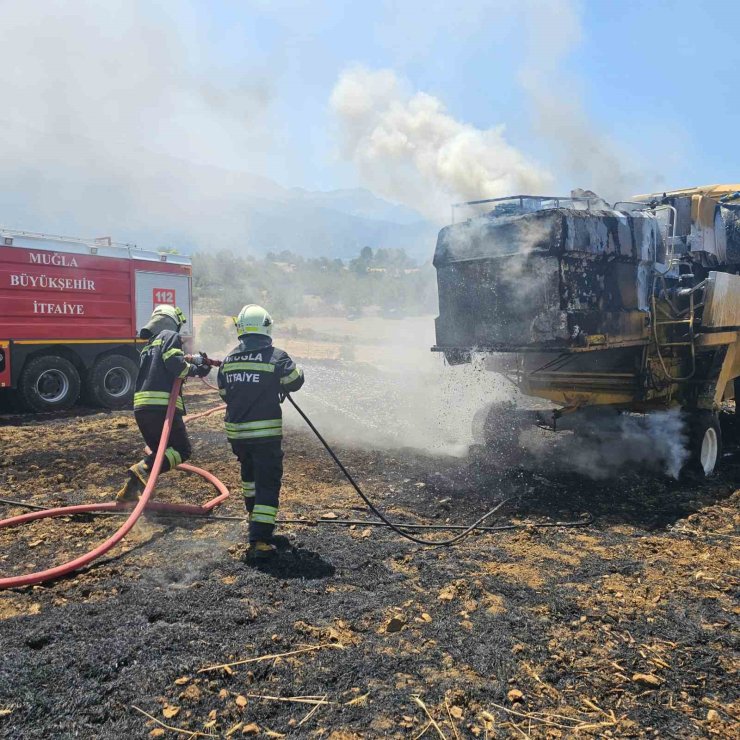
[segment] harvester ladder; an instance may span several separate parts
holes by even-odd
[[[666,378],[674,382],[681,382],[690,380],[696,372],[696,329],[698,322],[696,314],[697,310],[703,307],[704,293],[706,282],[704,281],[691,288],[680,291],[680,297],[687,298],[689,302],[686,308],[680,309],[669,300],[664,278],[660,277],[663,284],[663,294],[673,313],[669,314],[662,305],[658,305],[656,297],[657,277],[654,281],[651,300],[652,304],[652,317],[653,337],[656,353]],[[664,350],[677,347],[688,347],[691,360],[691,370],[687,375],[678,377],[672,376],[665,365]],[[686,334],[676,341],[667,341],[661,340],[659,327],[679,327],[686,327]],[[700,290],[702,293],[701,301],[697,301],[696,296]],[[659,311],[667,318],[658,321]]]

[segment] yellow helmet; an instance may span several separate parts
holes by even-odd
[[[244,306],[236,317],[233,317],[238,336],[256,334],[270,337],[272,334],[273,321],[269,313],[261,306],[254,304],[249,304]]]
[[[187,321],[186,317],[180,308],[175,306],[164,304],[160,304],[155,307],[152,314],[152,319],[159,316],[165,316],[174,320],[177,325],[178,332]]]

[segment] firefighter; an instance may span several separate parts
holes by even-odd
[[[219,369],[217,379],[220,394],[226,402],[225,430],[232,449],[241,464],[241,480],[246,509],[249,515],[249,543],[247,554],[248,561],[268,558],[275,553],[272,537],[278,510],[283,467],[281,402],[286,393],[298,390],[304,383],[303,371],[296,365],[287,353],[273,346],[271,337],[273,322],[268,312],[259,305],[245,305],[234,320],[240,344],[227,355]]]
[[[204,362],[204,355],[195,355],[190,363],[185,359],[180,331],[187,319],[179,308],[167,305],[160,305],[155,308],[149,321],[140,332],[140,337],[149,340],[140,355],[140,364],[134,396],[134,409],[137,425],[151,453],[128,469],[128,478],[116,496],[119,501],[136,501],[147,483],[157,452],[173,383],[177,379],[195,376],[204,377],[210,372],[210,366]],[[191,446],[183,419],[185,409],[181,391],[177,400],[168,443],[160,472],[167,472],[190,457]]]

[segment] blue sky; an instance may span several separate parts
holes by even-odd
[[[457,10],[448,2],[395,2],[311,3],[309,2],[197,2],[192,6],[202,50],[195,63],[222,75],[260,80],[268,88],[269,104],[264,114],[275,140],[271,152],[259,166],[284,184],[327,189],[358,184],[353,166],[337,159],[337,129],[327,102],[341,70],[356,62],[372,69],[389,68],[413,88],[439,97],[454,118],[484,129],[504,123],[508,140],[525,154],[555,170],[559,184],[562,179],[551,146],[534,127],[531,103],[520,82],[520,71],[532,62],[527,19],[514,2],[463,2]],[[575,17],[579,30],[556,60],[534,50],[535,66],[563,85],[561,94],[569,99],[576,90],[585,115],[596,130],[610,138],[624,155],[637,161],[652,185],[660,180],[667,187],[703,182],[738,181],[737,160],[728,141],[738,122],[740,99],[736,93],[740,54],[736,31],[740,24],[740,3],[642,2],[531,3],[533,14],[548,9],[555,24],[551,34],[559,35],[558,18]]]
[[[123,203],[127,221],[182,220],[206,200],[224,200],[220,190],[194,178],[182,182],[177,198],[159,184],[167,180],[168,160],[157,155],[269,177],[283,186],[327,190],[363,186],[438,220],[446,218],[449,202],[527,190],[564,194],[573,187],[593,188],[608,198],[687,185],[740,180],[733,142],[740,108],[736,82],[740,68],[740,3],[705,3],[686,0],[621,1],[465,0],[456,7],[447,0],[382,0],[349,2],[305,0],[35,0],[23,3],[0,0],[0,41],[6,60],[0,83],[0,175],[7,198],[21,204],[5,219],[52,222],[59,214],[88,207],[82,226]],[[242,178],[239,186],[260,198],[271,184]]]

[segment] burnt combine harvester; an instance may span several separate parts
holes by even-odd
[[[721,456],[722,440],[719,411],[740,389],[740,185],[717,185],[643,196],[611,206],[589,191],[567,199],[525,195],[453,205],[453,209],[486,207],[487,212],[441,229],[434,258],[438,281],[440,314],[436,322],[436,347],[451,365],[480,360],[486,368],[507,375],[524,395],[547,400],[557,408],[527,413],[493,405],[479,422],[486,445],[515,445],[523,422],[576,431],[595,411],[645,413],[679,407],[683,410],[692,461],[706,475],[712,474]]]

